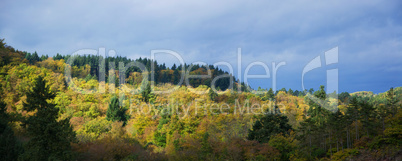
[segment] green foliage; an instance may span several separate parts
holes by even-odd
[[[0,102],[0,151],[0,155],[2,160],[16,160],[18,157],[23,151],[22,146],[14,135],[14,133],[12,129],[9,125],[10,119],[9,115],[6,112],[6,105],[1,99]]]
[[[24,155],[22,156],[23,160],[72,160],[72,155],[70,143],[75,141],[75,133],[69,123],[69,119],[64,119],[57,122],[58,113],[59,109],[55,108],[55,104],[50,103],[47,101],[54,99],[55,94],[51,92],[42,77],[38,77],[32,91],[28,92],[26,101],[23,108],[29,112],[37,112],[32,116],[30,116],[23,122],[30,139],[26,146]]]
[[[157,145],[163,147],[167,146],[166,145],[167,137],[167,135],[164,129],[163,128],[165,124],[169,123],[170,119],[168,115],[167,114],[163,114],[161,120],[160,118],[159,123],[157,127],[157,130],[154,135],[155,139],[156,146]]]
[[[209,138],[209,133],[207,132],[206,131],[202,137],[201,144],[201,145],[200,149],[202,154],[201,155],[201,159],[204,160],[213,152],[213,150],[208,140]]]
[[[115,96],[113,97],[112,97],[106,113],[106,119],[110,121],[120,121],[124,122],[123,125],[123,126],[125,125],[128,118],[129,117],[125,114],[126,110],[121,106],[120,105],[119,99]]]
[[[97,118],[86,123],[85,123],[83,127],[76,132],[84,138],[81,139],[88,140],[94,140],[101,136],[102,134],[106,134],[111,130],[113,122],[108,120],[103,117],[99,117]]]
[[[262,100],[266,101],[267,100],[274,100],[275,99],[275,95],[271,87],[264,95],[262,98]]]
[[[395,96],[394,91],[393,87],[392,89],[391,87],[390,89],[387,93],[386,97],[387,101],[387,105],[391,110],[392,115],[394,116],[397,112],[397,107],[396,105],[398,101]]]
[[[219,95],[215,92],[213,91],[215,90],[209,89],[209,91],[208,95],[210,99],[210,100],[215,101],[216,101],[216,99],[218,96]]]
[[[294,150],[296,150],[297,146],[295,138],[294,139],[295,135],[292,131],[291,135],[275,134],[277,135],[271,136],[271,137],[268,143],[271,146],[277,149],[281,154],[281,160],[289,160],[290,156],[294,153]]]
[[[331,160],[338,161],[343,161],[348,159],[352,159],[350,158],[359,154],[359,151],[356,149],[346,149],[342,151],[340,151],[334,154],[331,158]]]
[[[320,90],[314,92],[314,97],[307,97],[308,103],[310,107],[308,111],[308,113],[311,117],[314,122],[319,125],[323,125],[325,122],[325,118],[327,114],[328,116],[329,111],[324,108],[327,107],[328,104],[326,99],[327,97],[324,88],[324,86],[320,86]]]
[[[249,130],[248,139],[251,140],[256,140],[259,142],[263,143],[267,143],[270,139],[271,136],[274,135],[281,133],[285,134],[289,134],[289,130],[293,129],[292,128],[288,123],[288,119],[285,115],[268,113],[269,114],[266,114],[261,118],[255,122],[251,130]]]
[[[156,96],[152,93],[152,91],[151,86],[149,82],[144,82],[142,83],[146,83],[145,89],[143,89],[141,93],[142,98],[142,102],[143,101],[147,103],[153,103],[155,99]]]
[[[343,102],[344,103],[348,103],[350,95],[348,92],[343,92],[339,94],[338,97],[339,101]]]

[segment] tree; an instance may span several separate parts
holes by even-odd
[[[177,69],[176,64],[173,64],[172,68],[170,69],[172,70],[176,70]]]
[[[356,97],[353,97],[350,102],[349,106],[347,108],[346,115],[345,113],[347,124],[348,125],[352,124],[354,121],[355,125],[355,128],[356,140],[359,139],[358,126],[358,120],[360,116],[358,102]]]
[[[18,143],[13,131],[9,125],[10,120],[9,116],[6,112],[6,105],[1,99],[0,101],[0,155],[2,160],[16,160],[16,159],[22,150],[21,149],[21,145]]]
[[[272,136],[268,143],[269,143],[269,145],[277,149],[281,154],[281,160],[289,160],[290,155],[296,150],[297,146],[295,136],[296,136],[294,132],[291,132],[290,135],[277,134]]]
[[[350,96],[351,95],[347,92],[343,92],[339,94],[338,97],[339,100],[344,103],[347,103],[348,99]]]
[[[173,75],[173,84],[178,84],[179,82],[180,75],[178,70],[174,70]]]
[[[275,95],[271,87],[268,91],[268,92],[265,93],[262,99],[265,101],[268,100],[274,100],[275,96]]]
[[[249,130],[248,139],[251,140],[256,140],[259,142],[263,143],[267,143],[272,135],[283,133],[281,134],[289,134],[289,130],[293,129],[292,128],[288,123],[289,122],[288,118],[284,115],[278,114],[269,113],[267,114],[266,114],[260,119],[256,121],[251,130]]]
[[[370,137],[370,132],[373,131],[375,120],[374,122],[375,115],[374,111],[375,109],[372,105],[366,102],[360,102],[360,105],[361,121],[363,125],[363,126],[366,130],[367,136]]]
[[[55,94],[51,92],[49,87],[40,75],[36,80],[33,89],[26,94],[27,98],[23,105],[24,110],[31,112],[37,111],[36,113],[24,120],[23,124],[30,139],[26,146],[25,152],[22,157],[23,160],[72,160],[72,155],[70,143],[76,141],[75,134],[69,122],[69,118],[58,121],[57,122],[59,109],[54,107],[56,105],[47,101],[54,99]]]
[[[31,59],[33,59],[29,61],[32,63],[32,64],[40,60],[40,59],[37,52],[35,50],[34,55],[33,53]]]
[[[166,145],[166,141],[167,137],[166,139],[167,134],[166,133],[163,129],[163,126],[168,123],[169,123],[170,120],[169,115],[165,114],[162,114],[162,116],[157,127],[157,130],[154,135],[156,145],[163,147],[167,146]]]
[[[328,112],[325,108],[326,105],[327,107],[327,103],[326,98],[327,98],[325,90],[323,85],[321,85],[319,90],[315,92],[314,93],[314,97],[306,97],[309,105],[310,107],[308,111],[308,113],[311,117],[314,122],[315,122],[319,125],[323,125],[325,122],[325,118],[328,114]]]
[[[125,113],[126,109],[122,108],[120,105],[118,98],[115,96],[113,97],[112,97],[107,110],[106,115],[106,119],[109,121],[123,121],[123,126],[125,125],[128,117],[127,117]]]
[[[288,94],[290,95],[294,95],[294,93],[292,89],[290,88],[289,87]]]
[[[218,96],[218,94],[212,89],[210,89],[208,94],[209,98],[213,101],[216,101],[216,99]]]
[[[141,84],[146,83],[145,89],[143,89],[141,93],[142,97],[142,100],[147,103],[152,102],[154,101],[155,97],[155,96],[152,92],[152,90],[149,82],[144,82]]]
[[[388,108],[392,109],[391,110],[392,116],[395,116],[396,112],[397,114],[397,109],[396,104],[398,101],[395,97],[394,91],[393,88],[389,88],[391,89],[387,92],[386,98],[387,100],[387,104]]]

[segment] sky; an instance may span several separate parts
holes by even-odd
[[[19,50],[52,56],[57,53],[68,55],[80,50],[105,48],[107,52],[113,49],[117,55],[135,59],[142,57],[151,58],[151,50],[168,50],[176,53],[187,63],[214,64],[227,71],[232,72],[235,77],[245,81],[244,73],[263,76],[268,70],[269,77],[253,79],[247,75],[247,83],[254,89],[259,87],[266,88],[302,90],[311,88],[318,89],[320,85],[326,85],[328,93],[334,90],[339,92],[372,91],[376,93],[384,92],[391,87],[402,86],[402,2],[397,0],[384,1],[376,0],[355,1],[351,0],[327,1],[310,0],[292,1],[256,1],[225,0],[181,1],[176,0],[120,1],[97,0],[83,1],[76,0],[64,1],[23,1],[1,0],[0,5],[0,36],[9,45]],[[180,63],[179,59],[165,52],[156,54],[154,58],[160,63],[164,63],[168,66]]]

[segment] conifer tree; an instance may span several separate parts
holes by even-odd
[[[34,112],[36,113],[23,121],[23,126],[26,126],[26,131],[30,139],[26,146],[25,151],[22,157],[22,160],[72,160],[72,152],[70,143],[76,141],[75,134],[69,122],[69,118],[58,121],[57,122],[59,109],[55,107],[55,104],[49,102],[54,99],[55,95],[46,84],[46,82],[40,75],[36,80],[33,89],[26,94],[26,102],[23,103],[24,109],[29,112]]]
[[[115,96],[113,97],[112,97],[107,110],[106,115],[106,119],[110,121],[121,121],[125,122],[122,124],[125,125],[127,120],[127,115],[126,117],[125,112],[126,110],[121,107],[119,101],[119,99]]]
[[[143,89],[141,93],[142,97],[142,101],[147,102],[145,103],[153,102],[154,98],[155,100],[155,96],[152,92],[152,90],[149,82],[144,82],[141,84],[146,83],[146,85],[144,89]]]
[[[14,133],[10,126],[9,127],[10,118],[6,111],[6,105],[1,99],[0,102],[0,155],[2,160],[16,160],[20,152],[22,151],[21,146],[14,135]],[[1,91],[1,87],[0,85],[0,89]]]
[[[398,101],[395,97],[394,91],[393,88],[389,88],[391,89],[387,92],[386,100],[387,98],[387,104],[388,108],[392,109],[391,110],[392,116],[395,116],[396,112],[397,114],[397,109],[396,104]]]
[[[209,97],[212,101],[216,101],[216,99],[218,96],[218,94],[211,88],[209,91],[208,95]]]

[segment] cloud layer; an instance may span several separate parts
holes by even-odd
[[[6,0],[0,6],[0,37],[5,39],[8,44],[18,49],[30,52],[36,51],[40,54],[53,55],[57,53],[69,54],[84,48],[97,49],[101,47],[114,50],[120,55],[132,58],[150,57],[150,51],[156,49],[168,49],[178,52],[187,63],[202,61],[211,64],[221,61],[228,62],[237,70],[237,49],[242,48],[242,74],[249,63],[257,61],[265,62],[271,70],[271,79],[249,81],[253,88],[260,86],[264,88],[272,88],[272,63],[286,62],[286,65],[279,68],[277,76],[277,88],[283,87],[301,90],[301,74],[305,65],[317,56],[334,47],[339,47],[339,63],[335,65],[308,73],[305,79],[307,87],[317,89],[321,83],[325,85],[326,69],[339,68],[339,91],[349,91],[370,90],[376,92],[383,92],[393,86],[402,86],[402,3],[398,1],[379,1],[375,0],[361,1],[293,1],[289,2],[275,1],[194,1],[135,1],[70,1],[66,2],[30,1],[25,2]],[[170,65],[179,61],[165,56],[157,58],[158,62],[164,62]],[[262,67],[253,67],[251,72],[263,74]],[[234,75],[239,74],[235,69]]]

